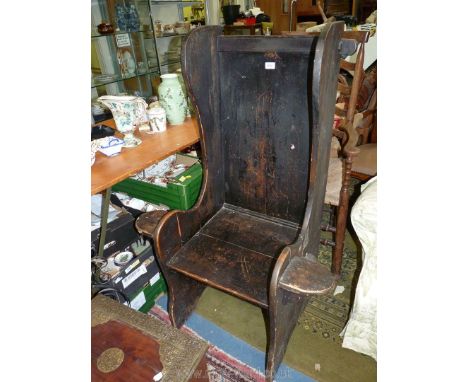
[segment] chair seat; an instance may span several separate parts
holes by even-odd
[[[358,146],[360,151],[356,158],[354,159],[352,169],[353,171],[371,176],[375,176],[377,173],[377,143],[371,143]]]
[[[284,247],[295,241],[300,228],[295,224],[256,213],[225,204],[204,227],[179,250],[168,263],[169,268],[173,269],[190,277],[213,287],[242,298],[264,308],[268,308],[268,298],[267,294],[271,272],[276,258]]]
[[[330,158],[327,181],[325,199],[325,204],[329,204],[335,206],[339,205],[340,192],[342,184],[343,168],[343,164],[341,158]]]

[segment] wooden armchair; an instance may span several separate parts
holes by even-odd
[[[222,36],[222,27],[214,26],[197,28],[188,35],[182,50],[182,72],[199,119],[204,176],[200,197],[194,207],[187,211],[173,210],[163,216],[155,229],[153,237],[159,262],[168,286],[169,300],[168,310],[172,324],[180,328],[195,308],[198,299],[207,285],[233,295],[266,310],[268,339],[266,371],[266,380],[272,382],[298,318],[311,295],[325,293],[334,287],[336,277],[325,267],[317,262],[321,216],[325,192],[340,53],[345,56],[357,48],[353,42],[340,40],[344,23],[333,23],[319,37],[305,36],[300,38],[251,36]]]

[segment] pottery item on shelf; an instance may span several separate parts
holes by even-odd
[[[104,35],[109,34],[111,34],[115,31],[114,30],[113,26],[109,23],[103,22],[97,26],[97,29],[99,33]]]
[[[135,4],[130,3],[128,6],[127,11],[127,27],[129,31],[138,31],[140,27],[140,22],[138,13]]]
[[[127,13],[127,9],[126,5],[122,3],[123,4],[116,4],[115,7],[116,22],[117,26],[120,31],[126,31],[127,29],[127,19],[126,15]]]
[[[124,66],[126,70],[126,75],[129,76],[133,75],[135,74],[136,66],[135,62],[130,52],[129,51],[125,51],[123,55],[123,58]]]
[[[162,36],[162,30],[163,30],[161,21],[159,20],[155,20],[154,25],[154,32],[156,37],[158,37]]]
[[[160,106],[158,100],[150,105],[150,107],[147,112],[150,125],[151,129],[151,133],[161,132],[166,131],[166,113],[163,107]]]
[[[141,144],[141,140],[133,136],[133,133],[137,126],[144,122],[146,118],[146,109],[147,105],[144,99],[140,97],[130,96],[112,96],[106,95],[98,98],[98,101],[107,106],[111,111],[118,131],[124,134],[124,143],[123,147],[134,147]]]
[[[135,4],[126,2],[121,2],[115,5],[116,22],[120,31],[139,31],[140,26],[140,22],[138,13]]]
[[[185,96],[177,74],[173,73],[161,75],[162,83],[159,85],[158,92],[161,105],[165,110],[168,122],[173,125],[183,124],[187,113],[187,105]]]
[[[167,24],[163,26],[164,33],[168,34],[175,33],[174,29],[174,27],[175,29],[174,24]]]

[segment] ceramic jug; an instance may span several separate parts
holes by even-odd
[[[182,124],[186,118],[187,102],[177,75],[178,74],[173,73],[161,75],[162,82],[159,87],[158,92],[161,106],[165,109],[168,122],[173,125]]]
[[[111,111],[118,131],[124,134],[124,143],[123,147],[133,147],[138,146],[141,142],[141,140],[133,136],[134,129],[145,120],[147,104],[143,98],[134,96],[114,96],[106,95],[98,98],[98,101],[108,107]]]

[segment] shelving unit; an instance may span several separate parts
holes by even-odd
[[[101,95],[117,95],[124,94],[148,97],[157,94],[161,74],[176,72],[180,67],[180,51],[183,39],[187,34],[175,29],[176,23],[204,24],[206,6],[205,1],[144,0],[91,0],[91,95],[93,119],[97,122],[109,118],[109,113],[104,113],[95,100]],[[113,32],[104,34],[99,32],[98,25],[105,22],[113,26]],[[157,21],[161,24],[162,34],[154,31]],[[169,26],[174,25],[169,31],[164,31],[164,26]],[[122,9],[126,10],[125,17],[122,16]],[[129,11],[131,7],[133,14]]]
[[[155,94],[159,79],[160,71],[150,12],[150,0],[91,0],[91,99],[94,106],[96,98],[102,95],[113,95],[126,94],[147,97]],[[100,112],[99,109],[92,109],[95,122],[108,118],[110,114]],[[98,25],[105,22],[113,26],[113,32],[104,34],[99,32]],[[122,9],[127,10],[126,19],[121,16]]]
[[[193,25],[204,24],[206,15],[206,1],[185,1],[163,0],[150,0],[151,8],[151,16],[153,20],[153,30],[156,23],[160,22],[162,26],[173,25],[184,22]],[[155,41],[158,57],[160,72],[162,74],[173,72],[180,68],[180,51],[182,42],[187,33],[171,33],[165,32],[163,28],[160,35],[155,29]]]

